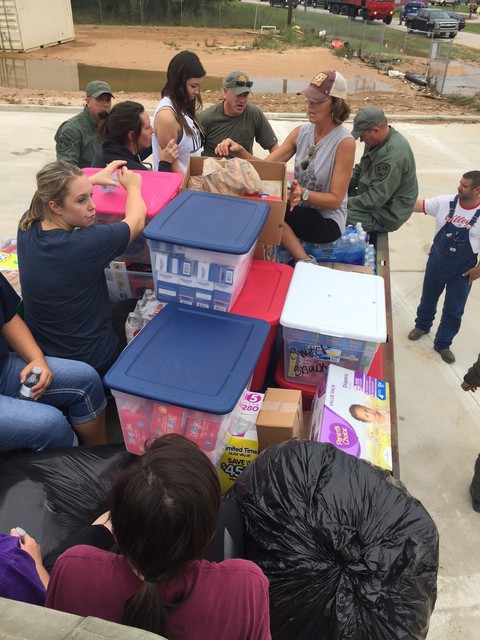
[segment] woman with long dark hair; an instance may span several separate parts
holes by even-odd
[[[214,536],[219,512],[220,497],[219,484],[215,468],[197,445],[176,433],[156,439],[146,453],[120,474],[114,486],[111,502],[110,527],[121,554],[85,545],[70,548],[58,558],[53,568],[47,593],[46,606],[83,616],[94,616],[147,630],[175,640],[206,640],[226,638],[230,640],[266,640],[271,638],[269,627],[268,581],[256,565],[246,560],[232,559],[217,563],[202,559]]]
[[[155,170],[163,170],[159,165],[161,158],[160,151],[166,148],[169,142],[173,139],[178,145],[178,160],[172,164],[172,171],[185,173],[190,155],[200,155],[202,147],[202,128],[196,118],[196,114],[202,107],[202,102],[200,90],[201,83],[206,73],[197,55],[190,51],[182,51],[173,57],[169,64],[167,71],[167,81],[161,92],[162,97],[157,106],[154,115],[154,133],[152,144]]]
[[[97,130],[98,139],[103,140],[101,148],[96,153],[92,163],[92,167],[103,167],[115,160],[125,160],[128,168],[132,170],[146,170],[150,168],[142,163],[152,152],[152,141],[153,129],[150,122],[150,118],[143,105],[133,101],[125,101],[116,104],[111,111],[100,123]],[[171,171],[171,165],[178,157],[177,145],[174,140],[170,141],[161,152],[162,171]]]

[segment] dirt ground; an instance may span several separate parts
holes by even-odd
[[[333,68],[341,72],[348,81],[359,75],[373,81],[379,78],[391,87],[391,91],[352,93],[348,101],[353,112],[367,103],[379,104],[387,114],[443,114],[460,115],[475,113],[468,108],[450,105],[443,98],[434,98],[417,85],[398,78],[389,78],[387,68],[378,70],[355,58],[350,59],[337,55],[327,47],[297,49],[293,48],[280,52],[257,48],[255,44],[257,37],[253,31],[164,27],[96,26],[81,25],[75,27],[76,41],[21,54],[13,54],[21,59],[66,61],[117,68],[165,71],[171,58],[179,51],[187,48],[196,51],[209,75],[223,77],[231,70],[240,69],[252,76],[291,79],[305,78],[305,86],[319,70]],[[51,91],[0,87],[0,103],[54,105],[81,105],[83,93],[77,92]],[[250,100],[267,112],[300,113],[304,111],[305,100],[301,94],[254,93]],[[394,66],[396,71],[417,74],[425,73],[425,60],[410,59]],[[134,99],[143,103],[147,109],[154,107],[159,96],[153,93],[122,93],[117,99]],[[203,93],[204,105],[210,104],[220,98],[220,92]],[[452,62],[449,73],[455,73],[455,66]],[[0,52],[0,56],[13,55]]]

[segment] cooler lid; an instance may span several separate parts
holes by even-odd
[[[286,296],[293,274],[293,268],[288,265],[261,260],[253,260],[250,270],[244,285],[236,301],[231,310],[234,313],[267,321],[271,325],[278,324],[283,308]]]
[[[142,176],[142,180],[141,193],[147,207],[147,217],[152,217],[165,207],[165,205],[178,193],[184,174],[152,171],[134,171]],[[99,213],[107,213],[124,217],[125,213],[126,197],[126,192],[121,186],[105,193],[100,185],[93,186],[93,198],[95,203],[96,209]],[[99,168],[86,168],[82,171],[89,177],[98,172]]]
[[[270,207],[262,200],[252,200],[188,190],[182,192],[162,210],[162,215],[153,219],[143,231],[143,235],[148,239],[223,253],[244,254],[248,252],[256,241],[267,219]]]
[[[281,326],[338,337],[344,337],[381,343],[386,341],[386,315],[384,281],[380,276],[334,270],[307,263],[298,262],[295,267],[294,274],[287,295],[280,321]]]
[[[170,303],[156,315],[125,349],[105,376],[104,381],[109,388],[152,400],[215,414],[225,414],[232,411],[246,386],[261,353],[270,328],[264,321],[228,313],[198,308],[176,303]]]

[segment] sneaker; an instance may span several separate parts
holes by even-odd
[[[309,253],[309,257],[300,261],[300,262],[313,264],[317,265],[318,264],[316,259],[311,255]]]
[[[448,348],[444,349],[439,349],[435,348],[435,352],[436,350],[440,355],[444,362],[448,363],[449,364],[453,364],[456,360],[454,355],[452,351]]]
[[[480,513],[480,500],[478,500],[474,497],[472,489],[472,487],[470,484],[470,493],[472,501],[472,506],[473,510],[479,513]]]
[[[411,340],[417,340],[423,336],[429,333],[428,331],[415,327],[416,328],[412,329],[408,335],[408,339]]]

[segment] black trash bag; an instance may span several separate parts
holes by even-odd
[[[130,463],[136,457],[126,452],[124,444],[114,445],[84,446],[72,448],[21,453],[8,456],[1,461],[0,494],[0,531],[8,533],[14,526],[20,526],[40,544],[44,558],[71,534],[89,524],[106,510],[108,494],[116,471]]]
[[[243,472],[227,496],[237,501],[245,521],[245,557],[260,565],[270,582],[271,629],[274,640],[376,640],[425,639],[436,598],[436,581],[438,565],[438,535],[436,525],[419,501],[410,496],[402,484],[385,471],[342,452],[331,445],[307,441],[293,440],[268,448]]]

